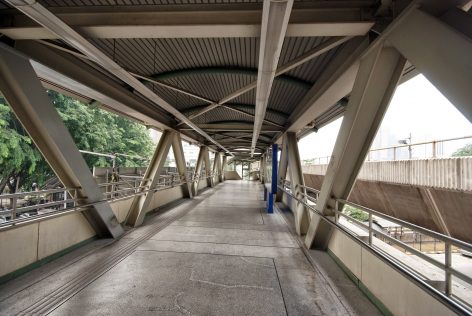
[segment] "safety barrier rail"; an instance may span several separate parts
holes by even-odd
[[[81,188],[62,188],[0,195],[0,200],[10,200],[9,208],[4,209],[0,209],[0,230],[10,229],[20,225],[64,215],[72,212],[84,210],[100,203],[117,201],[145,194],[149,192],[155,192],[213,177],[218,176],[220,173],[208,173],[210,174],[192,175],[191,179],[183,175],[175,174],[161,175],[154,186],[151,188],[150,179],[139,178],[132,180],[123,180],[98,184],[99,188],[104,189],[104,199],[93,203],[86,203],[86,197],[80,195]],[[21,205],[17,204],[21,200]]]
[[[470,139],[472,139],[472,135],[466,136],[452,138],[428,141],[414,143],[410,143],[406,140],[402,143],[398,145],[380,148],[370,149],[366,157],[366,161],[379,161],[377,160],[390,161],[420,159],[445,157],[440,150],[444,144],[456,141],[460,141]],[[328,164],[332,156],[322,156],[320,157],[316,157],[305,161],[307,165],[313,165]],[[424,153],[419,157],[413,157],[413,149],[421,146],[424,147]],[[383,157],[380,159],[376,159],[373,156],[374,153],[383,152],[389,152],[393,153],[387,158]],[[402,149],[407,149],[408,151],[405,155],[400,155]]]
[[[472,244],[436,232],[390,216],[343,199],[335,199],[334,216],[328,216],[322,213],[315,208],[319,190],[297,184],[293,193],[290,181],[284,180],[278,183],[278,188],[306,207],[310,211],[318,215],[321,219],[345,233],[351,238],[369,250],[382,260],[402,272],[409,278],[425,288],[436,298],[447,301],[455,310],[469,315],[472,311],[471,302],[467,302],[453,293],[452,288],[452,281],[453,277],[462,281],[472,288],[472,278],[452,266],[452,253],[454,248],[472,253]],[[374,217],[383,219],[411,230],[438,240],[445,243],[444,261],[443,263],[380,230],[373,227]],[[387,242],[401,248],[420,259],[443,271],[445,285],[443,290],[439,290],[428,283],[428,278],[412,267],[394,257],[383,249],[374,241],[374,237],[379,240]],[[367,224],[343,212],[345,204],[368,214]],[[341,216],[368,234],[368,238],[363,238],[340,220]]]

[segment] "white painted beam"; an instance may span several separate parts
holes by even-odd
[[[384,116],[402,73],[406,60],[393,48],[379,45],[361,59],[359,69],[339,133],[337,137],[331,160],[325,176],[316,206],[317,210],[327,216],[334,216],[335,198],[347,199],[351,191],[364,160]],[[323,221],[315,214],[312,219],[305,241],[307,247],[325,248],[330,238],[330,225]]]
[[[434,85],[457,107],[468,120],[472,122],[472,91],[471,87],[472,77],[472,39],[440,20],[416,8],[388,35],[388,41],[399,51]],[[469,28],[472,27],[472,19],[471,15],[465,15],[469,22]]]
[[[54,107],[31,65],[29,59],[20,55],[10,47],[0,44],[0,89],[6,100],[19,120],[57,176],[66,188],[79,188],[78,196],[84,198],[87,203],[102,202],[97,204],[92,208],[83,212],[99,236],[105,237],[109,236],[118,237],[124,232],[108,203],[104,201],[104,197],[89,169],[62,120]]]
[[[153,156],[144,175],[144,179],[141,183],[141,187],[147,185],[147,189],[153,190],[157,186],[162,168],[163,168],[173,141],[177,133],[178,132],[166,130],[163,133],[154,152]],[[131,206],[129,214],[126,220],[126,223],[134,227],[140,226],[143,222],[145,215],[150,209],[152,200],[154,195],[154,191],[150,191],[142,195],[139,195],[135,197]]]
[[[294,59],[277,69],[275,76],[281,75],[319,56],[349,40],[350,37],[335,37],[324,42],[298,57]],[[220,106],[257,87],[257,80],[233,92],[222,98],[217,102],[211,104],[206,107],[200,111],[196,113],[189,116],[191,120],[204,114]]]
[[[206,132],[199,128],[184,115],[138,80],[99,49],[89,42],[81,35],[70,27],[40,4],[36,2],[30,3],[26,0],[8,0],[7,2],[49,30],[53,31],[60,38],[81,52],[116,77],[128,84],[152,102],[186,124],[198,133],[220,148],[229,153],[229,151],[210,137]]]
[[[146,25],[142,26],[132,25],[106,25],[75,27],[75,29],[88,38],[106,39],[147,38],[226,38],[259,37],[261,29],[259,24],[221,24],[217,25],[210,24],[206,25]],[[332,36],[361,36],[366,34],[373,25],[373,22],[330,22],[324,23],[320,22],[318,23],[302,23],[290,24],[287,29],[287,37],[309,37]],[[18,40],[55,39],[59,39],[58,35],[45,28],[38,26],[32,26],[28,27],[1,27],[0,32],[13,39]]]
[[[303,195],[307,191],[303,188],[305,184],[301,164],[296,133],[292,132],[287,132],[285,136],[285,140],[288,159],[292,194],[293,194],[299,199],[306,202],[307,198]],[[301,203],[295,200],[294,203],[294,207],[293,211],[295,216],[295,225],[296,231],[299,236],[306,234],[310,223],[310,215],[306,207]]]
[[[287,131],[292,132],[298,132],[313,121],[317,117],[325,112],[334,105],[341,99],[349,94],[352,90],[359,66],[359,58],[368,46],[368,39],[364,37],[352,38],[339,52],[338,52],[322,74],[292,113],[288,120],[289,124]]]
[[[193,197],[192,194],[190,179],[188,179],[187,166],[186,164],[184,150],[183,152],[182,140],[179,133],[175,133],[174,137],[172,141],[172,147],[175,160],[176,164],[177,170],[180,176],[186,183],[181,186],[182,191],[184,197],[191,198]]]
[[[293,4],[293,0],[274,1],[266,0],[263,6],[260,40],[257,86],[256,95],[255,117],[251,149],[251,157],[254,153],[265,116],[269,98],[279,59]]]

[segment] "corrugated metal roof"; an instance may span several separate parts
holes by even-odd
[[[237,90],[257,80],[257,71],[259,55],[259,38],[253,37],[243,38],[158,38],[122,39],[103,39],[91,38],[90,41],[115,61],[129,71],[145,76],[154,77],[166,83],[185,90],[216,102]],[[293,69],[274,80],[268,104],[266,119],[280,126],[284,125],[288,116],[297,106],[341,47],[341,45]],[[262,0],[39,0],[43,5],[56,7],[71,6],[150,5],[236,3],[262,2]],[[284,41],[279,62],[279,67],[286,64],[328,40],[328,37],[287,37]],[[155,93],[187,115],[198,113],[205,105],[203,101],[156,84],[146,83]],[[222,121],[232,121],[253,122],[252,116],[223,107],[219,107],[196,118],[194,122],[200,124]],[[254,115],[256,88],[228,102],[227,106]]]
[[[236,4],[243,3],[262,3],[264,0],[39,0],[40,3],[46,6],[51,7],[61,7],[88,6],[100,6],[133,5],[184,5],[189,4],[193,5],[204,4],[225,4],[232,3]],[[313,0],[294,0],[297,2],[308,2]]]
[[[157,75],[159,79],[167,83],[212,100],[216,102],[231,93],[257,80],[257,70],[259,38],[184,38],[182,39],[95,39],[91,41],[126,69],[147,76]],[[278,78],[274,82],[269,102],[268,109],[278,111],[286,114],[290,114],[306,93],[310,85],[302,82],[313,83],[335,53],[334,49],[288,72],[295,80],[282,80]],[[283,65],[324,42],[328,38],[315,38],[302,37],[298,38],[287,38],[284,43],[279,64]],[[151,85],[158,95],[181,111],[200,105],[202,101],[162,87],[157,85]],[[247,120],[251,117],[222,108],[202,115],[196,122],[202,123],[223,120],[225,115],[230,120]],[[230,101],[231,104],[255,105],[255,89]],[[266,118],[281,125],[285,123],[283,117],[268,112]],[[302,84],[297,84],[298,78]],[[248,113],[254,113],[249,109]]]
[[[190,38],[166,39],[91,39],[92,42],[110,56],[114,56],[117,62],[133,71],[139,71],[144,75],[149,75],[183,69],[213,66],[225,66],[232,67],[257,68],[258,60],[259,38]]]

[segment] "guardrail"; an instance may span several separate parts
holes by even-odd
[[[175,174],[161,175],[154,186],[151,188],[150,179],[146,179],[135,177],[126,177],[134,179],[128,180],[122,180],[103,183],[98,185],[103,191],[105,199],[91,203],[86,203],[86,197],[80,196],[80,192],[81,188],[62,188],[0,195],[0,200],[11,200],[9,208],[5,209],[0,209],[0,230],[10,229],[25,224],[68,214],[72,212],[81,211],[101,203],[117,201],[145,194],[149,192],[156,192],[189,183],[193,183],[200,180],[218,176],[220,174],[211,172],[198,175],[192,174],[191,177]],[[28,198],[25,203],[24,197]],[[19,205],[19,200],[23,202]]]
[[[323,220],[329,224],[346,233],[349,237],[369,250],[382,260],[401,272],[409,278],[429,291],[434,296],[439,299],[446,301],[454,309],[458,312],[467,314],[471,314],[472,310],[472,306],[470,302],[466,302],[452,293],[452,278],[455,277],[472,286],[472,278],[452,266],[452,253],[453,247],[472,253],[472,244],[433,231],[407,222],[384,214],[357,204],[341,199],[336,199],[334,216],[327,216],[318,211],[315,207],[318,197],[319,191],[315,189],[300,185],[296,186],[296,192],[292,192],[290,181],[284,180],[279,183],[278,188],[306,207],[310,211],[318,215]],[[374,216],[388,221],[438,240],[445,243],[444,262],[440,262],[409,245],[373,227],[374,220]],[[444,290],[438,290],[427,283],[428,279],[418,271],[395,258],[384,250],[375,245],[374,241],[374,237],[382,241],[386,241],[399,247],[422,260],[442,270],[444,274],[445,287]],[[368,214],[368,219],[367,224],[343,212],[344,205],[348,205]],[[340,222],[340,217],[344,217],[347,221],[355,224],[355,226],[367,232],[368,236],[367,240],[363,239],[346,225]]]
[[[408,160],[417,159],[436,158],[445,157],[437,150],[444,144],[450,142],[469,139],[472,139],[472,135],[466,136],[451,138],[436,140],[422,142],[401,144],[393,146],[380,148],[370,149],[366,157],[366,161],[379,161],[377,160],[387,161]],[[313,158],[310,163],[306,163],[306,165],[311,165],[328,164],[332,156],[322,156]],[[392,151],[392,158],[388,159],[383,158],[381,159],[374,159],[373,153],[383,152],[387,152]],[[424,146],[424,155],[418,158],[413,157],[413,149],[420,146]],[[407,155],[402,155],[402,157],[406,156],[407,158],[398,159],[399,155],[401,149],[407,149],[408,151]]]

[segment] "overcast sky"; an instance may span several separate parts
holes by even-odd
[[[418,142],[462,136],[472,135],[472,124],[421,74],[398,87],[383,121],[380,129],[393,135],[389,144],[382,143],[382,147],[396,145],[397,140],[407,138],[411,132],[413,143]],[[327,156],[331,154],[342,119],[339,119],[304,138],[299,142],[299,146],[301,159],[308,159],[318,157]],[[466,143],[472,143],[472,140],[456,142],[451,146],[460,147]]]

